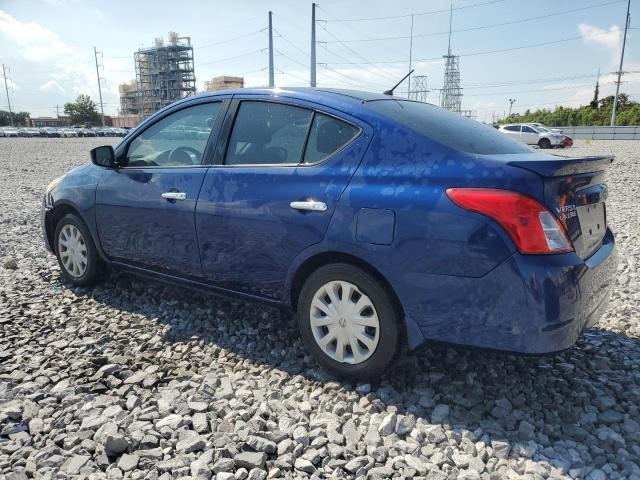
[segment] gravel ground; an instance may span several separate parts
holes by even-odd
[[[0,478],[195,478],[200,479],[329,478],[526,479],[559,478],[611,479],[640,477],[640,284],[636,267],[640,261],[640,162],[640,141],[582,142],[562,154],[616,153],[617,161],[609,173],[609,221],[617,236],[620,260],[617,284],[607,315],[570,350],[552,357],[526,358],[429,346],[409,356],[378,385],[337,383],[324,375],[304,352],[292,320],[263,307],[200,294],[128,275],[114,276],[96,289],[72,289],[61,283],[58,266],[42,245],[38,212],[41,195],[48,182],[74,166],[87,162],[89,148],[115,139],[4,139],[0,139],[0,257],[4,257],[0,269]]]

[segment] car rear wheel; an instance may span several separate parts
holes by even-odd
[[[56,255],[64,278],[71,283],[77,286],[87,286],[96,282],[104,270],[103,265],[91,236],[84,222],[76,214],[66,214],[57,224],[54,238]]]
[[[551,143],[549,139],[547,138],[543,138],[539,140],[538,144],[540,148],[545,149],[551,148]]]
[[[298,322],[303,341],[318,363],[338,377],[355,381],[379,378],[395,359],[400,347],[400,319],[391,297],[384,287],[373,276],[361,269],[348,264],[334,264],[319,268],[307,279],[300,293],[298,304]]]

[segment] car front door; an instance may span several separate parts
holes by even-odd
[[[528,144],[537,144],[539,139],[539,135],[537,131],[531,127],[523,124],[522,129],[522,133],[521,133],[523,141]]]
[[[100,242],[105,253],[113,261],[170,273],[198,276],[202,273],[199,256],[194,217],[196,202],[206,173],[208,156],[212,154],[215,142],[228,104],[226,100],[213,101],[209,100],[174,110],[148,126],[117,151],[120,168],[107,171],[101,178],[96,194],[96,219]]]
[[[336,205],[365,152],[371,136],[370,127],[351,117],[334,116],[336,112],[321,112],[304,103],[292,104],[245,99],[231,105],[223,132],[230,130],[226,147],[217,152],[216,164],[207,172],[196,209],[196,222],[204,275],[212,282],[221,287],[262,297],[280,299],[287,271],[295,257],[306,248],[322,240]]]

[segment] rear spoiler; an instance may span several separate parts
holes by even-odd
[[[614,160],[614,156],[586,156],[582,157],[567,158],[562,157],[534,160],[515,160],[506,163],[509,165],[526,169],[545,177],[552,177],[594,172],[605,170]]]

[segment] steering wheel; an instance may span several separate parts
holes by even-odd
[[[169,163],[174,164],[191,164],[195,165],[201,163],[202,153],[194,148],[186,146],[180,146],[175,148],[170,152],[168,157]]]

